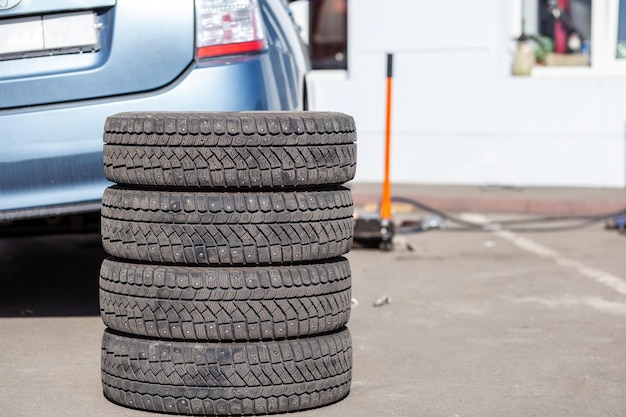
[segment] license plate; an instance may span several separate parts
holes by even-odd
[[[0,59],[8,59],[12,58],[91,51],[97,51],[99,47],[99,33],[95,14],[91,12],[77,12],[71,13],[29,17],[14,19],[0,20]]]

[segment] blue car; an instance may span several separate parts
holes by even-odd
[[[125,111],[228,111],[251,110],[306,110],[306,89],[304,77],[309,65],[297,30],[284,0],[2,0],[0,9],[0,226],[19,220],[65,216],[98,212],[103,191],[110,183],[104,178],[102,162],[102,139],[106,116]]]

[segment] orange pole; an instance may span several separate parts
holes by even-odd
[[[384,177],[383,181],[382,200],[381,199],[380,213],[381,219],[391,220],[391,195],[390,172],[391,133],[391,114],[392,92],[393,66],[393,54],[387,54],[387,92],[386,115],[385,153]]]

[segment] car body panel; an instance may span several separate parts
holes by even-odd
[[[103,175],[102,152],[103,125],[107,116],[123,111],[228,111],[251,110],[298,110],[303,108],[304,75],[309,65],[300,45],[295,43],[296,29],[287,25],[290,21],[281,0],[267,0],[262,3],[268,36],[267,49],[257,54],[209,59],[201,62],[192,61],[174,80],[161,87],[147,91],[77,101],[0,110],[0,221],[93,210],[101,198],[104,188],[110,185]],[[5,85],[0,84],[0,93],[5,92]]]
[[[21,0],[17,2],[11,1],[14,6],[6,9],[0,9],[0,14],[1,18],[10,17],[22,16],[26,14],[51,13],[55,13],[60,11],[79,10],[90,10],[98,8],[109,7],[115,6],[117,0],[56,0],[52,1],[30,0]]]
[[[174,8],[171,2],[164,0],[135,0],[131,1],[121,1],[114,7],[92,9],[97,15],[100,37],[100,48],[97,52],[85,53],[70,53],[21,59],[0,60],[0,109],[71,101],[153,90],[164,86],[176,79],[194,60],[194,8],[192,0],[178,1]],[[16,9],[23,10],[26,15],[50,15],[32,7],[23,7],[21,3]],[[137,16],[149,23],[137,26]],[[168,14],[156,12],[168,9]],[[35,2],[28,2],[27,6]]]

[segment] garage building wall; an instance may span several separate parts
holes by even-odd
[[[342,111],[355,116],[358,132],[358,167],[356,181],[382,181],[385,119],[386,53],[394,53],[394,75],[392,137],[392,181],[437,184],[490,184],[532,186],[624,187],[626,180],[626,76],[572,75],[516,77],[511,75],[511,63],[519,28],[514,23],[517,18],[515,1],[485,0],[451,0],[446,2],[391,0],[383,2],[371,0],[349,0],[348,19],[348,71],[312,71],[309,80],[312,110]]]

